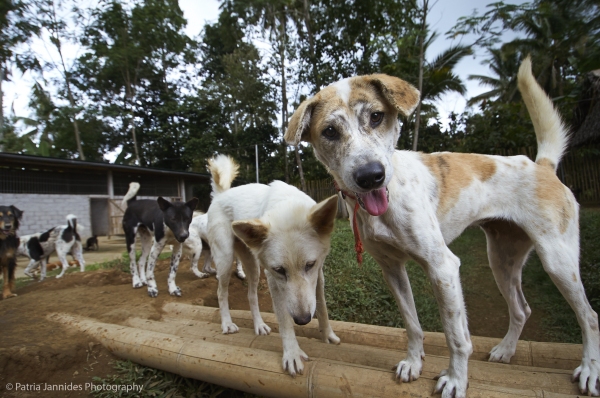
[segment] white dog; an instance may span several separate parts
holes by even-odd
[[[40,281],[45,280],[47,269],[47,260],[55,250],[63,268],[57,278],[61,278],[69,266],[66,256],[70,253],[79,263],[81,272],[85,271],[85,262],[82,254],[83,248],[79,232],[83,229],[81,225],[78,225],[76,216],[71,214],[66,217],[68,224],[54,227],[45,232],[29,235],[21,236],[17,254],[30,258],[30,262],[24,272],[27,276],[34,277],[34,270],[41,265],[41,274]]]
[[[217,273],[211,266],[212,262],[210,248],[208,244],[208,218],[206,213],[195,211],[192,221],[189,228],[189,236],[184,243],[183,247],[184,251],[191,256],[192,270],[195,275],[199,278],[206,278]],[[236,276],[243,281],[246,277],[242,267],[242,263],[236,259]],[[199,258],[204,253],[204,263],[202,271],[199,271],[198,266]]]
[[[402,313],[409,339],[407,358],[397,364],[396,377],[405,382],[417,379],[422,371],[423,335],[418,319],[404,263],[410,258],[418,262],[429,276],[437,299],[450,353],[449,369],[441,372],[435,391],[446,397],[466,395],[468,358],[472,350],[459,274],[460,261],[447,247],[468,226],[479,225],[487,236],[489,262],[498,286],[507,301],[510,314],[510,326],[505,338],[490,352],[490,361],[508,362],[513,355],[524,324],[531,312],[521,289],[521,271],[529,253],[535,248],[545,269],[576,313],[583,337],[583,356],[581,365],[573,372],[581,392],[599,395],[600,361],[598,319],[587,300],[579,274],[579,242],[578,205],[570,190],[556,177],[555,172],[567,144],[567,134],[559,116],[531,73],[531,62],[526,58],[518,72],[519,87],[533,121],[538,144],[536,163],[523,156],[504,157],[472,154],[434,153],[428,154],[394,149],[399,136],[398,111],[408,117],[418,103],[419,92],[405,81],[385,75],[360,76],[340,81],[326,88],[300,105],[292,117],[284,139],[294,146],[303,140],[311,143],[316,156],[332,174],[351,208],[356,208],[358,229],[366,249],[378,263]]]
[[[331,328],[328,319],[324,293],[323,263],[330,249],[330,238],[337,209],[337,196],[333,196],[318,204],[308,196],[294,187],[279,181],[274,181],[270,185],[250,184],[229,189],[237,173],[238,167],[229,157],[222,155],[208,161],[212,176],[213,200],[208,212],[208,238],[219,281],[218,294],[223,333],[235,333],[239,329],[231,320],[228,302],[228,289],[234,254],[241,260],[247,272],[248,284],[248,296],[256,335],[270,334],[270,328],[263,321],[259,312],[257,290],[261,263],[264,267],[283,344],[283,366],[291,375],[302,374],[304,368],[303,361],[308,359],[296,341],[293,323],[304,325],[311,321],[316,310],[323,341],[338,344],[339,340]]]

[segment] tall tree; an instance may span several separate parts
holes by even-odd
[[[3,134],[5,121],[4,114],[4,93],[2,88],[3,82],[7,80],[12,65],[16,65],[22,71],[35,67],[39,67],[37,60],[30,52],[16,52],[16,48],[20,45],[28,42],[31,37],[39,32],[39,26],[34,23],[30,9],[30,5],[20,0],[5,0],[0,3],[0,151],[3,151]]]
[[[37,0],[37,12],[39,23],[45,33],[49,34],[49,41],[54,47],[58,55],[58,62],[51,58],[45,63],[60,74],[65,92],[65,96],[69,103],[70,107],[70,118],[72,123],[75,141],[80,160],[86,160],[82,146],[81,139],[81,135],[78,122],[78,114],[82,108],[77,103],[73,90],[72,65],[67,65],[67,61],[63,49],[65,44],[70,38],[66,22],[63,15],[58,15],[64,13],[64,3],[59,0]]]

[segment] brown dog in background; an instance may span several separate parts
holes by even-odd
[[[17,231],[19,227],[19,222],[22,216],[23,212],[14,206],[0,206],[0,268],[3,274],[4,282],[2,297],[4,299],[16,296],[17,295],[11,292],[15,290],[16,252],[19,245],[19,239],[17,236]]]

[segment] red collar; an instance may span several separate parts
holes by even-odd
[[[357,219],[357,214],[359,207],[359,203],[356,196],[349,193],[340,189],[338,184],[334,178],[334,186],[336,190],[342,194],[342,198],[344,199],[347,197],[355,201],[352,223],[354,238],[355,236],[355,251],[357,255],[357,261],[360,267],[362,265],[362,255],[364,251],[358,228]]]

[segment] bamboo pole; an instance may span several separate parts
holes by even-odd
[[[115,355],[144,365],[258,395],[270,397],[325,397],[329,398],[346,397],[396,397],[401,395],[416,396],[429,396],[436,382],[424,376],[412,383],[394,383],[392,371],[317,358],[305,363],[304,375],[292,378],[281,370],[281,355],[275,352],[231,345],[135,328],[110,324],[64,314],[51,314],[49,318],[70,328],[78,329],[97,339]],[[472,382],[469,388],[469,397],[565,397],[570,395],[549,392],[541,389],[522,389],[508,388]]]
[[[511,360],[511,364],[518,365],[557,369],[572,370],[580,365],[582,356],[582,346],[577,344],[548,343],[544,342],[533,342],[518,340],[516,353]],[[406,350],[408,341],[405,329],[335,321],[330,321],[332,328],[344,343],[373,346],[381,348],[397,350]],[[207,321],[220,324],[220,314],[216,308],[169,302],[162,307],[165,312],[174,318]],[[424,350],[427,355],[448,356],[449,352],[443,333],[429,332],[424,332]],[[473,360],[486,361],[489,353],[502,339],[472,336],[473,354],[469,357]],[[315,338],[319,339],[318,321],[314,318],[310,323],[304,326],[295,326],[296,336]],[[240,327],[253,328],[253,322],[249,311],[231,310],[232,321]],[[271,313],[260,313],[265,323],[271,327],[273,332],[278,332],[278,325],[275,315]]]
[[[577,386],[571,382],[571,371],[501,364],[477,361],[469,361],[469,381],[501,387],[521,389],[534,389],[538,388],[551,392],[567,394],[578,394]],[[165,317],[162,322],[130,317],[127,321],[128,325],[136,328],[208,341],[282,353],[280,336],[274,332],[268,336],[255,336],[253,329],[241,328],[239,333],[232,335],[223,335],[219,324],[203,321],[192,321],[178,322],[173,318]],[[341,346],[326,344],[320,341],[303,337],[298,337],[299,344],[309,357],[331,360],[376,368],[387,371],[406,356],[406,352],[346,343],[342,342]],[[433,379],[448,366],[448,357],[428,356],[423,363],[422,377]]]

